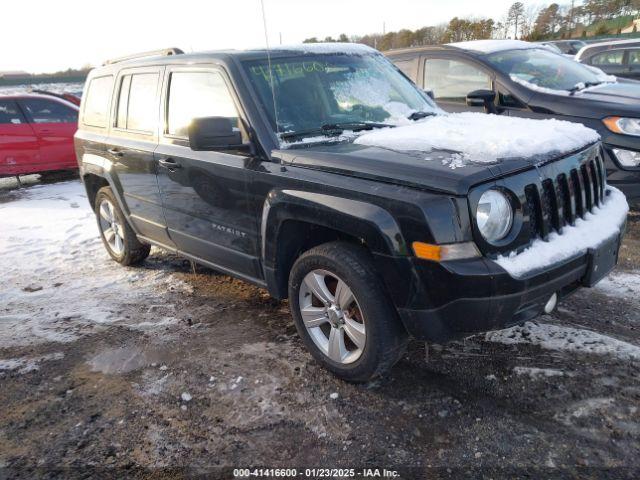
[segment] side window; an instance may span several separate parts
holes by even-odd
[[[153,132],[156,128],[158,117],[157,97],[156,95],[159,76],[157,73],[141,73],[132,75],[125,85],[123,81],[123,87],[129,86],[126,109],[126,117],[121,110],[122,102],[125,98],[121,93],[126,91],[122,88],[118,106],[118,121],[121,117],[121,113],[126,119],[126,125],[118,125],[122,128],[143,132]]]
[[[399,60],[393,63],[406,75],[413,81],[415,81],[417,76],[417,62],[413,59],[408,60]]]
[[[83,117],[83,123],[91,126],[105,128],[107,125],[107,121],[113,83],[113,76],[106,76],[92,79],[89,84],[84,104]]]
[[[127,75],[121,78],[118,100],[118,105],[115,126],[118,128],[126,129],[127,123],[127,113],[129,96],[131,80],[131,75]]]
[[[167,124],[166,133],[186,138],[188,126],[192,119],[217,116],[233,118],[235,126],[239,128],[238,113],[228,88],[222,76],[216,72],[173,72],[170,77],[167,116]]]
[[[436,100],[443,100],[464,103],[466,99],[467,94],[475,90],[482,89],[491,89],[491,82],[490,77],[478,68],[465,62],[445,59],[429,59],[425,61],[424,88],[433,90]]]
[[[629,65],[640,65],[640,50],[638,49],[633,49],[635,50],[630,50],[628,53],[628,61]]]
[[[14,124],[14,125],[27,123],[26,122],[15,101],[0,100],[0,124]]]
[[[603,52],[595,55],[591,60],[591,64],[597,66],[615,66],[623,64],[624,50],[613,50],[611,51]]]
[[[78,114],[76,110],[59,102],[51,100],[36,98],[26,98],[20,100],[21,104],[27,112],[33,123],[77,123]]]

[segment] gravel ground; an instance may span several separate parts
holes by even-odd
[[[141,268],[122,268],[111,262],[96,239],[87,206],[72,196],[83,196],[76,182],[39,186],[35,176],[26,183],[37,185],[16,191],[6,179],[0,186],[0,224],[16,212],[10,208],[44,200],[74,207],[75,221],[87,235],[68,232],[63,246],[55,235],[39,241],[39,250],[25,243],[25,226],[0,235],[0,265],[5,272],[0,295],[0,478],[85,478],[90,476],[148,478],[233,477],[232,467],[269,467],[384,468],[398,471],[401,478],[637,478],[640,471],[640,338],[640,215],[632,213],[618,271],[595,289],[583,290],[561,304],[554,314],[505,331],[481,335],[445,345],[411,344],[407,354],[387,377],[362,385],[350,385],[332,377],[312,360],[295,333],[286,302],[273,301],[265,291],[154,249]],[[52,226],[70,209],[51,210]],[[315,479],[328,472],[310,472]]]

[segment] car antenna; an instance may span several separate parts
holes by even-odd
[[[272,95],[274,111],[274,117],[276,125],[276,131],[279,141],[280,131],[278,117],[277,101],[276,97],[271,58],[268,35],[267,23],[265,11],[264,0],[260,0],[261,5],[266,48],[269,72],[270,84]]]

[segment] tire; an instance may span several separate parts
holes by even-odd
[[[343,242],[330,242],[311,249],[298,258],[292,268],[289,280],[289,300],[292,314],[298,333],[315,360],[338,377],[349,382],[365,382],[390,370],[406,350],[408,336],[366,250],[359,246]]]
[[[150,246],[139,241],[135,233],[131,228],[119,206],[117,201],[110,187],[102,187],[97,193],[94,208],[99,229],[102,240],[105,247],[110,256],[117,262],[125,266],[133,265],[141,263],[150,253]]]

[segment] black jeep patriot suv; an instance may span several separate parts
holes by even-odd
[[[480,114],[446,114],[375,49],[349,44],[325,44],[263,50],[185,54],[176,49],[109,62],[88,75],[75,146],[81,173],[107,251],[114,260],[126,266],[144,261],[152,244],[267,289],[274,298],[288,298],[298,332],[315,359],[344,380],[364,381],[390,368],[402,354],[409,336],[438,342],[519,323],[553,310],[558,300],[582,286],[592,286],[614,267],[628,209],[624,195],[606,184],[598,135],[584,126],[549,120],[503,119],[499,125]]]

